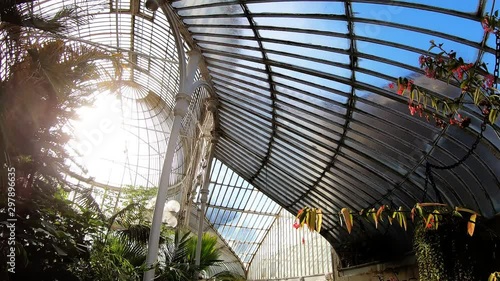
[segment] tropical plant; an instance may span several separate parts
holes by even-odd
[[[398,95],[408,95],[408,105],[411,115],[417,114],[430,120],[429,108],[433,110],[432,116],[438,126],[443,128],[447,125],[457,125],[463,128],[468,126],[471,121],[470,117],[460,115],[458,111],[467,103],[471,103],[479,108],[486,121],[493,125],[497,121],[500,110],[500,91],[495,88],[498,78],[490,74],[485,63],[475,62],[467,62],[455,52],[445,50],[442,43],[437,44],[431,39],[428,54],[419,56],[419,67],[424,70],[426,76],[432,79],[442,80],[457,85],[461,90],[461,94],[456,98],[440,97],[415,85],[414,81],[405,77],[399,77],[396,83],[389,84],[389,88],[397,88]],[[498,18],[499,11],[495,11],[490,14],[486,14],[481,22],[485,34],[492,34],[498,38],[500,34],[500,22]],[[440,53],[434,54],[429,52],[435,48]],[[498,77],[498,61],[494,72]],[[446,121],[442,116],[450,119]]]
[[[89,258],[89,245],[88,234],[101,227],[99,219],[91,209],[75,210],[66,198],[67,192],[78,187],[64,180],[63,171],[71,160],[64,147],[70,137],[61,128],[70,119],[75,117],[75,109],[92,101],[89,97],[97,88],[93,81],[99,77],[98,61],[107,60],[118,66],[118,62],[112,54],[83,45],[43,36],[39,32],[54,32],[64,30],[66,20],[73,15],[66,9],[49,18],[34,15],[28,6],[19,7],[30,1],[2,1],[0,16],[1,51],[0,84],[0,150],[2,154],[0,161],[2,172],[0,179],[0,196],[9,200],[9,209],[5,201],[0,202],[1,213],[15,220],[15,236],[13,240],[16,254],[15,268],[10,268],[15,274],[6,275],[5,262],[0,265],[3,280],[78,280],[70,269],[74,261]],[[11,224],[5,216],[0,223],[1,236],[11,235],[7,227]],[[1,243],[2,258],[12,249]],[[5,171],[12,171],[13,177],[7,177]]]
[[[320,208],[316,208],[304,207],[305,208],[299,210],[296,216],[296,219],[293,225],[294,229],[298,229],[306,225],[307,225],[308,229],[313,232],[315,231],[319,233],[321,231],[322,221],[322,212]]]
[[[202,238],[201,249],[200,262],[200,266],[197,270],[203,270],[210,266],[211,266],[221,261],[219,258],[220,257],[220,253],[217,247],[217,237],[209,233],[203,233]],[[189,240],[187,246],[186,244],[187,250],[187,256],[186,256],[188,263],[195,264],[196,249],[198,241],[198,236],[192,236]]]
[[[64,191],[38,179],[34,181],[29,190],[21,187],[25,180],[20,179],[18,183],[15,210],[15,248],[16,254],[15,265],[10,272],[9,276],[5,275],[7,271],[5,262],[1,263],[2,280],[79,280],[68,269],[75,259],[84,259],[89,258],[87,233],[92,232],[98,227],[89,212],[80,213],[71,208],[70,203],[64,199]],[[9,235],[7,227],[9,222],[2,220],[0,227],[3,236]],[[7,243],[2,243],[1,250],[2,259],[10,252]],[[6,198],[5,193],[2,193],[2,198]]]
[[[480,64],[476,63],[467,63],[453,51],[448,52],[444,49],[442,44],[437,44],[430,40],[431,46],[428,51],[437,48],[441,52],[437,55],[424,55],[420,56],[419,61],[420,67],[425,71],[425,75],[432,79],[438,79],[456,83],[460,88],[462,93],[459,97],[452,99],[447,97],[441,98],[424,90],[416,85],[413,80],[403,77],[398,78],[397,82],[397,93],[400,95],[407,95],[411,115],[418,115],[430,121],[430,116],[426,109],[431,108],[435,111],[432,115],[436,122],[436,125],[444,128],[445,125],[457,125],[463,128],[470,124],[470,117],[462,116],[457,112],[465,103],[470,101],[481,109],[482,113],[492,125],[497,119],[500,106],[500,95],[497,89],[493,88],[495,77],[489,73],[485,63]],[[450,117],[449,121],[443,119],[439,116],[445,116]],[[389,88],[395,88],[396,84],[392,83]],[[450,118],[454,113],[456,117]]]
[[[174,280],[184,281],[191,280],[194,272],[195,272],[195,268],[194,264],[189,263],[187,259],[188,251],[188,245],[190,237],[190,233],[177,230],[174,235],[173,240],[170,240],[160,246],[159,262],[156,267],[155,280],[163,281]]]
[[[457,218],[451,217],[446,220],[439,223],[439,227],[429,227],[430,223],[421,224],[417,224],[415,230],[413,243],[419,272],[419,280],[433,281],[434,280],[476,280],[473,275],[474,271],[474,265],[470,258],[470,253],[467,249],[470,244],[470,240],[466,234],[456,226],[463,225],[464,222]]]
[[[189,232],[183,232],[177,231],[173,240],[169,243],[167,242],[161,251],[159,271],[160,273],[158,279],[163,281],[172,280],[192,280],[195,274],[212,266],[216,266],[222,261],[219,260],[220,252],[216,246],[217,242],[217,237],[207,233],[204,233],[202,237],[202,244],[199,267],[195,265],[195,256],[197,241],[198,240],[196,236],[192,236]]]
[[[102,222],[101,227],[90,233],[92,240],[90,256],[89,260],[79,260],[71,269],[82,281],[93,280],[140,280],[145,270],[145,262],[150,228],[149,213],[143,208],[150,199],[152,194],[151,190],[139,190],[141,188],[127,187],[122,191],[122,195],[130,203],[108,218],[103,215],[98,215]],[[220,254],[216,245],[218,238],[204,233],[202,240],[201,265],[195,267],[195,254],[197,238],[187,231],[175,230],[164,226],[160,239],[159,256],[155,269],[156,280],[191,280],[194,273],[220,262],[218,258]],[[84,192],[77,197],[76,205],[83,209],[92,209],[97,213],[101,212],[89,192]]]

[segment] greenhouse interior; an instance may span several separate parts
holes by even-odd
[[[500,281],[500,17],[496,0],[347,0],[343,1],[251,0],[1,0],[0,5],[0,149],[1,169],[0,280],[79,281],[163,281],[172,280],[255,281],[274,280],[307,281],[436,281],[469,280]]]

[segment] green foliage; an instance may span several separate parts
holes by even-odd
[[[444,206],[439,208],[435,208],[441,215],[438,228],[434,226],[429,227],[426,221],[415,225],[414,241],[413,242],[419,272],[420,280],[431,281],[438,280],[442,281],[449,280],[487,280],[489,274],[494,270],[500,266],[500,263],[496,257],[500,252],[494,245],[500,243],[499,237],[484,225],[491,224],[495,224],[495,221],[489,222],[485,222],[477,226],[473,237],[465,230],[470,222],[460,216],[455,214],[451,214],[444,216],[447,207]],[[469,210],[463,209],[459,212],[471,213]],[[419,217],[418,220],[424,220]]]
[[[322,221],[322,211],[320,208],[316,208],[304,207],[305,208],[299,210],[296,216],[296,218],[295,222],[293,226],[294,228],[298,229],[304,226],[305,225],[307,225],[309,230],[313,233],[315,231],[319,233],[321,231]]]
[[[123,197],[123,198],[127,200],[127,204],[131,204],[135,202],[146,202],[156,197],[158,190],[158,188],[146,188],[142,186],[127,186],[122,189]]]
[[[75,116],[75,109],[91,102],[90,95],[99,87],[91,82],[98,77],[97,61],[107,60],[118,66],[117,61],[111,54],[80,44],[75,44],[50,37],[36,38],[38,32],[62,32],[70,18],[77,19],[72,9],[64,9],[47,19],[31,13],[32,9],[20,9],[15,1],[3,1],[0,5],[0,41],[2,53],[2,73],[0,79],[0,166],[0,198],[7,198],[10,183],[6,173],[8,169],[15,169],[15,185],[14,190],[16,225],[15,247],[17,252],[15,274],[7,274],[5,261],[0,264],[0,280],[79,280],[74,270],[75,263],[85,264],[90,258],[91,234],[98,233],[104,225],[97,206],[71,204],[66,198],[69,191],[78,189],[74,185],[64,180],[63,173],[71,159],[64,148],[70,137],[60,128]],[[4,237],[9,235],[7,216],[6,200],[1,200],[0,205],[1,214],[0,231]],[[1,242],[0,250],[2,258],[7,257],[8,246]]]
[[[429,110],[434,110],[433,117],[436,121],[436,125],[444,128],[446,124],[453,125],[458,125],[463,128],[468,126],[471,121],[469,117],[462,118],[457,112],[463,107],[464,103],[471,102],[479,108],[486,119],[490,124],[494,124],[497,120],[500,107],[500,95],[498,90],[493,87],[495,81],[495,77],[489,73],[485,63],[466,63],[462,57],[457,57],[456,52],[451,51],[449,52],[442,48],[443,44],[437,44],[431,40],[431,46],[428,51],[438,48],[439,54],[422,55],[419,59],[419,65],[424,71],[426,76],[432,79],[437,79],[455,83],[461,89],[462,93],[459,97],[452,99],[445,97],[440,97],[415,85],[413,80],[403,77],[399,77],[397,81],[397,93],[400,95],[407,95],[409,100],[409,108],[412,115],[418,113],[422,118],[425,114],[426,120],[430,120]],[[389,84],[389,88],[394,88],[396,84]],[[455,113],[459,117],[451,118]],[[449,118],[449,122],[442,117]]]
[[[160,254],[159,259],[160,261],[156,267],[156,275],[159,276],[156,280],[161,281],[177,280],[182,281],[186,280],[191,280],[195,269],[194,264],[189,263],[187,258],[188,254],[188,245],[191,233],[187,232],[176,231],[174,235],[173,239],[167,240],[160,248]]]
[[[219,259],[220,253],[217,248],[217,237],[208,233],[203,233],[202,238],[202,243],[200,261],[200,270],[206,269],[207,267],[221,261]],[[197,246],[198,238],[197,236],[192,236],[188,241],[187,246],[186,244],[187,250],[187,258],[186,256],[188,262],[194,264],[195,260],[196,246]]]
[[[35,280],[53,280],[57,279],[66,280],[76,280],[74,275],[72,278],[69,269],[74,259],[88,258],[90,241],[86,235],[90,232],[96,231],[99,226],[98,222],[89,219],[93,215],[88,212],[76,212],[71,206],[69,202],[57,196],[58,189],[39,180],[35,180],[30,189],[17,188],[18,194],[16,198],[16,213],[17,217],[16,228],[16,243],[18,254],[16,260],[16,274],[9,276],[2,276],[1,280]],[[4,237],[8,236],[7,222],[3,221],[0,226],[0,230]],[[6,257],[8,249],[7,245],[2,243],[0,249],[2,257]],[[7,272],[5,268],[6,263],[0,265],[3,273]],[[7,197],[2,188],[1,197]]]
[[[146,252],[143,247],[137,247],[137,244],[127,243],[115,237],[109,237],[105,242],[99,241],[92,245],[92,251],[90,259],[90,265],[87,271],[81,271],[80,280],[92,280],[111,281],[118,280],[131,281],[140,280],[141,276],[141,271],[138,269],[145,258]]]
[[[471,246],[470,238],[460,229],[456,226],[463,224],[463,221],[451,218],[445,223],[441,223],[438,229],[428,229],[422,224],[417,224],[414,236],[414,248],[418,266],[420,280],[424,281],[444,281],[461,280],[465,281],[470,280],[478,280],[474,275],[474,271],[475,263],[471,256],[467,248]]]
[[[153,199],[155,199],[159,188],[147,188],[140,186],[136,187],[132,186],[126,186],[122,192],[122,198],[126,199],[125,204],[132,205],[130,204],[135,204],[134,212],[128,215],[129,219],[133,221],[138,224],[149,223],[152,216],[152,209],[148,209],[148,203]]]

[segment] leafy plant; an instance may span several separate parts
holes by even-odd
[[[245,277],[242,276],[229,271],[223,271],[219,273],[212,277],[214,280],[215,281],[242,281],[246,280]]]
[[[469,117],[463,117],[457,112],[467,101],[464,97],[468,97],[470,101],[480,109],[485,118],[490,124],[494,124],[498,118],[500,109],[500,91],[492,86],[498,78],[489,73],[485,63],[467,63],[462,57],[458,57],[456,52],[452,51],[448,51],[443,48],[443,44],[437,44],[431,39],[430,44],[429,52],[434,49],[438,49],[439,53],[419,56],[419,62],[420,68],[424,70],[426,76],[433,79],[437,79],[458,85],[462,92],[460,96],[454,99],[439,97],[426,91],[415,85],[413,80],[403,77],[399,77],[396,83],[389,84],[389,88],[395,88],[397,83],[397,94],[408,96],[408,105],[411,115],[417,114],[430,120],[430,116],[427,109],[430,107],[434,110],[433,116],[437,126],[443,127],[448,124],[463,127],[467,127],[471,121]],[[499,36],[499,29],[500,25],[497,10],[492,15],[486,14],[481,23],[485,32]],[[449,118],[449,122],[445,121],[441,116],[445,116]],[[455,113],[456,117],[452,117]]]
[[[419,273],[419,280],[431,281],[438,280],[477,280],[474,267],[475,263],[472,257],[472,253],[468,248],[473,245],[468,235],[467,235],[456,226],[463,225],[464,222],[455,217],[442,222],[439,228],[428,228],[423,224],[417,224],[414,236],[414,247]]]
[[[488,281],[496,281],[500,280],[500,272],[494,272],[490,274]]]
[[[464,96],[468,96],[475,105],[481,108],[482,112],[491,124],[495,123],[498,117],[498,113],[500,108],[500,95],[497,89],[492,88],[495,78],[489,73],[485,64],[466,63],[461,57],[456,58],[456,52],[448,52],[442,48],[442,44],[435,44],[432,40],[430,49],[437,48],[441,51],[438,55],[421,56],[419,60],[420,67],[424,70],[427,77],[434,79],[444,80],[449,82],[452,81],[458,84],[462,91],[462,95],[454,99],[446,98],[448,97],[441,98],[426,91],[415,85],[413,80],[402,77],[398,78],[397,83],[397,93],[400,95],[407,95],[410,113],[413,115],[417,114],[421,116],[425,115],[426,119],[430,119],[429,113],[424,112],[430,107],[435,110],[436,114],[432,114],[437,126],[443,127],[447,124],[463,127],[467,127],[470,122],[470,118],[462,116],[456,112],[464,105]],[[438,116],[450,116],[457,113],[457,117],[451,118],[447,122]],[[395,84],[390,84],[391,89],[395,87]]]
[[[298,229],[304,226],[305,225],[307,225],[309,230],[311,231],[315,231],[319,233],[321,231],[322,219],[322,213],[321,209],[317,208],[304,207],[303,209],[299,210],[298,214],[297,214],[295,223],[293,224],[294,228]]]
[[[210,266],[211,266],[221,261],[219,258],[220,257],[220,253],[217,247],[217,236],[212,235],[208,233],[203,233],[202,238],[201,251],[200,262],[200,266],[199,270],[203,270]],[[194,264],[195,262],[196,249],[198,241],[198,236],[192,236],[189,240],[186,246],[187,248],[187,256],[186,258],[189,263]]]
[[[50,36],[37,37],[44,32],[55,34],[70,26],[68,18],[78,19],[71,9],[63,9],[52,17],[41,17],[20,6],[29,1],[9,1],[0,3],[0,25],[2,60],[0,82],[0,146],[1,156],[0,197],[5,198],[11,192],[15,201],[15,210],[7,215],[15,214],[16,222],[15,246],[17,254],[15,273],[7,275],[6,262],[0,265],[3,280],[79,280],[72,269],[75,261],[87,261],[90,257],[90,242],[88,234],[97,232],[102,225],[101,220],[91,208],[74,209],[72,204],[66,198],[68,191],[78,187],[64,180],[63,172],[71,160],[64,148],[70,137],[61,128],[70,119],[75,118],[75,108],[91,102],[89,95],[99,88],[92,82],[99,77],[98,62],[103,60],[110,61],[119,69],[117,60],[109,53],[81,44],[70,43]],[[6,201],[2,200],[0,208],[3,217],[0,223],[0,231],[4,237],[8,234]],[[4,173],[7,169],[15,170],[15,192],[10,191],[8,179]],[[1,255],[5,258],[7,249],[3,242],[0,247]]]
[[[31,44],[18,62],[11,66],[7,76],[0,81],[0,126],[2,133],[0,140],[0,148],[7,157],[0,160],[2,171],[0,195],[7,199],[7,181],[3,173],[8,167],[15,168],[16,232],[16,245],[19,256],[16,273],[2,280],[52,280],[56,279],[71,280],[77,278],[67,269],[74,259],[89,257],[87,233],[97,227],[97,223],[89,211],[76,212],[62,194],[76,187],[64,181],[61,171],[70,159],[63,147],[69,138],[60,128],[71,117],[72,109],[86,102],[84,96],[86,87],[84,83],[95,77],[92,73],[92,54],[85,52],[86,48],[73,48],[58,40],[39,44]],[[6,233],[6,222],[3,218],[1,228],[2,233]],[[2,199],[0,210],[6,206]]]

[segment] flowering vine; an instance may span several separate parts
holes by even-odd
[[[443,44],[437,44],[431,40],[430,43],[429,53],[432,49],[438,49],[439,53],[435,55],[421,55],[418,62],[420,67],[428,78],[442,80],[456,84],[460,87],[462,94],[457,98],[453,99],[445,97],[443,98],[428,93],[416,85],[413,80],[403,77],[398,78],[397,82],[389,84],[390,89],[397,89],[397,95],[408,96],[408,107],[411,115],[416,115],[426,118],[428,122],[432,117],[434,119],[436,126],[443,128],[447,125],[457,125],[463,128],[467,127],[471,121],[470,117],[461,116],[457,112],[465,102],[464,97],[468,96],[474,105],[478,106],[484,116],[490,124],[494,124],[498,117],[500,109],[500,91],[493,87],[495,83],[495,76],[489,73],[485,63],[474,63],[466,62],[462,57],[458,57],[456,52],[452,51],[448,51],[443,48]],[[492,15],[486,14],[481,23],[485,33],[490,33],[500,37],[500,23],[497,10]],[[427,108],[434,108],[435,113],[429,114]],[[444,119],[439,116],[446,116],[449,120]]]
[[[321,209],[317,208],[313,208],[305,207],[304,208],[299,210],[294,223],[293,226],[295,229],[299,229],[305,225],[309,228],[310,231],[315,231],[319,233],[321,231],[322,219],[323,214],[322,213]]]
[[[481,23],[484,31],[486,33],[488,33],[497,34],[500,27],[500,22],[498,18],[499,13],[498,10],[496,11],[490,15],[487,12]]]
[[[476,221],[479,213],[470,209],[459,207],[452,207],[448,205],[440,203],[418,203],[410,210],[406,210],[402,207],[394,209],[387,205],[382,205],[378,208],[373,207],[354,212],[347,208],[342,208],[338,214],[333,214],[339,216],[341,225],[345,225],[347,232],[351,233],[354,223],[354,216],[363,218],[374,223],[376,229],[380,223],[387,219],[390,225],[397,223],[406,230],[410,219],[414,223],[423,223],[425,229],[432,230],[437,230],[444,217],[451,216],[463,218],[467,220],[467,231],[468,235],[473,236],[475,229]],[[298,212],[293,228],[299,229],[306,224],[310,230],[319,232],[321,230],[322,216],[321,209],[305,207]]]
[[[392,83],[388,85],[392,90],[397,86],[397,95],[408,95],[408,107],[411,115],[417,115],[426,118],[429,122],[431,115],[425,111],[428,107],[432,107],[436,112],[432,114],[432,118],[435,120],[436,126],[444,128],[448,124],[453,125],[457,125],[463,128],[467,127],[472,120],[468,117],[464,117],[457,113],[458,109],[464,104],[463,98],[464,94],[470,97],[474,104],[480,108],[482,113],[488,120],[492,124],[496,122],[500,106],[500,93],[497,89],[493,88],[495,77],[488,73],[487,67],[484,63],[480,64],[467,63],[460,57],[457,58],[455,52],[448,52],[443,49],[441,44],[435,44],[432,40],[430,50],[434,48],[438,48],[442,51],[434,57],[422,55],[419,59],[420,66],[424,71],[426,76],[433,79],[452,81],[458,84],[462,91],[462,95],[456,99],[442,98],[432,95],[415,85],[413,80],[402,77],[398,78],[397,83]],[[436,113],[442,116],[449,116],[449,121],[447,122],[440,117]]]

